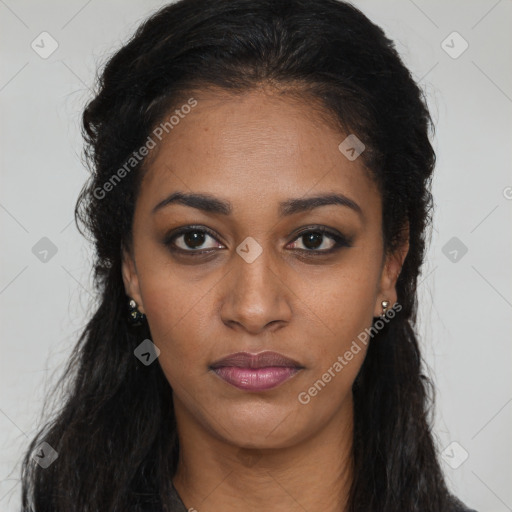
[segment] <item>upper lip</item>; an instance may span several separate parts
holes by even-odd
[[[213,363],[210,368],[214,369],[227,366],[234,367],[252,368],[273,367],[291,367],[304,368],[296,361],[279,353],[269,351],[265,351],[257,354],[253,354],[246,352],[240,352],[234,353]]]

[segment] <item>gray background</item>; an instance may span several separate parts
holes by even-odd
[[[511,243],[512,176],[511,172],[512,92],[511,43],[512,1],[362,0],[354,3],[393,39],[404,60],[426,92],[437,127],[435,143],[438,161],[433,190],[436,204],[435,228],[420,287],[421,310],[419,327],[424,353],[438,389],[435,423],[440,449],[445,453],[443,464],[450,486],[459,497],[480,512],[512,512],[512,457],[511,314],[512,310]],[[0,108],[1,174],[0,207],[1,264],[0,277],[1,358],[0,403],[0,510],[8,512],[19,510],[19,458],[38,426],[45,393],[60,374],[60,370],[87,319],[87,312],[94,302],[90,277],[91,251],[73,224],[73,207],[87,173],[80,162],[82,147],[78,122],[97,68],[114,48],[119,47],[147,15],[164,3],[146,0],[70,1],[0,0]],[[42,47],[40,34],[45,30],[59,43],[56,51],[45,60],[30,47],[33,40]],[[43,263],[31,249],[46,236],[58,250]],[[456,31],[470,46],[458,56],[465,42],[452,32]],[[50,49],[50,40],[45,38],[44,49]]]

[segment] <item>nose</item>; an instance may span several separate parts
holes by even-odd
[[[257,334],[266,330],[272,332],[284,326],[290,322],[292,312],[291,301],[292,293],[290,283],[286,283],[286,274],[276,266],[275,260],[271,258],[270,250],[265,250],[250,264],[237,254],[234,256],[233,267],[222,283],[222,298],[221,317],[223,322],[231,328],[242,330],[252,334]]]

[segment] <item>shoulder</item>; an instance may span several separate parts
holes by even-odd
[[[466,505],[457,498],[453,496],[452,496],[451,500],[451,505],[450,512],[477,512],[476,510],[468,508]]]

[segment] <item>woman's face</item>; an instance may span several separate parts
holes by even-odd
[[[381,300],[397,301],[394,285],[403,258],[383,260],[381,197],[363,167],[361,157],[351,161],[337,148],[346,136],[325,123],[307,103],[302,104],[258,91],[239,96],[194,95],[197,104],[158,144],[138,196],[133,225],[133,257],[125,254],[122,271],[126,290],[146,315],[154,344],[160,349],[159,362],[173,391],[178,428],[205,431],[219,439],[243,447],[286,447],[309,438],[336,419],[350,418],[352,403],[351,387],[366,354],[366,345],[358,341],[359,351],[352,344],[382,311]],[[272,350],[296,361],[302,368],[279,385],[266,389],[254,389],[229,383],[210,368],[213,363],[235,352],[259,353]],[[348,197],[353,207],[338,203],[305,208],[301,202],[317,196]],[[176,192],[208,197],[194,206],[176,201],[154,208]],[[189,232],[171,237],[179,228],[190,227]]]

